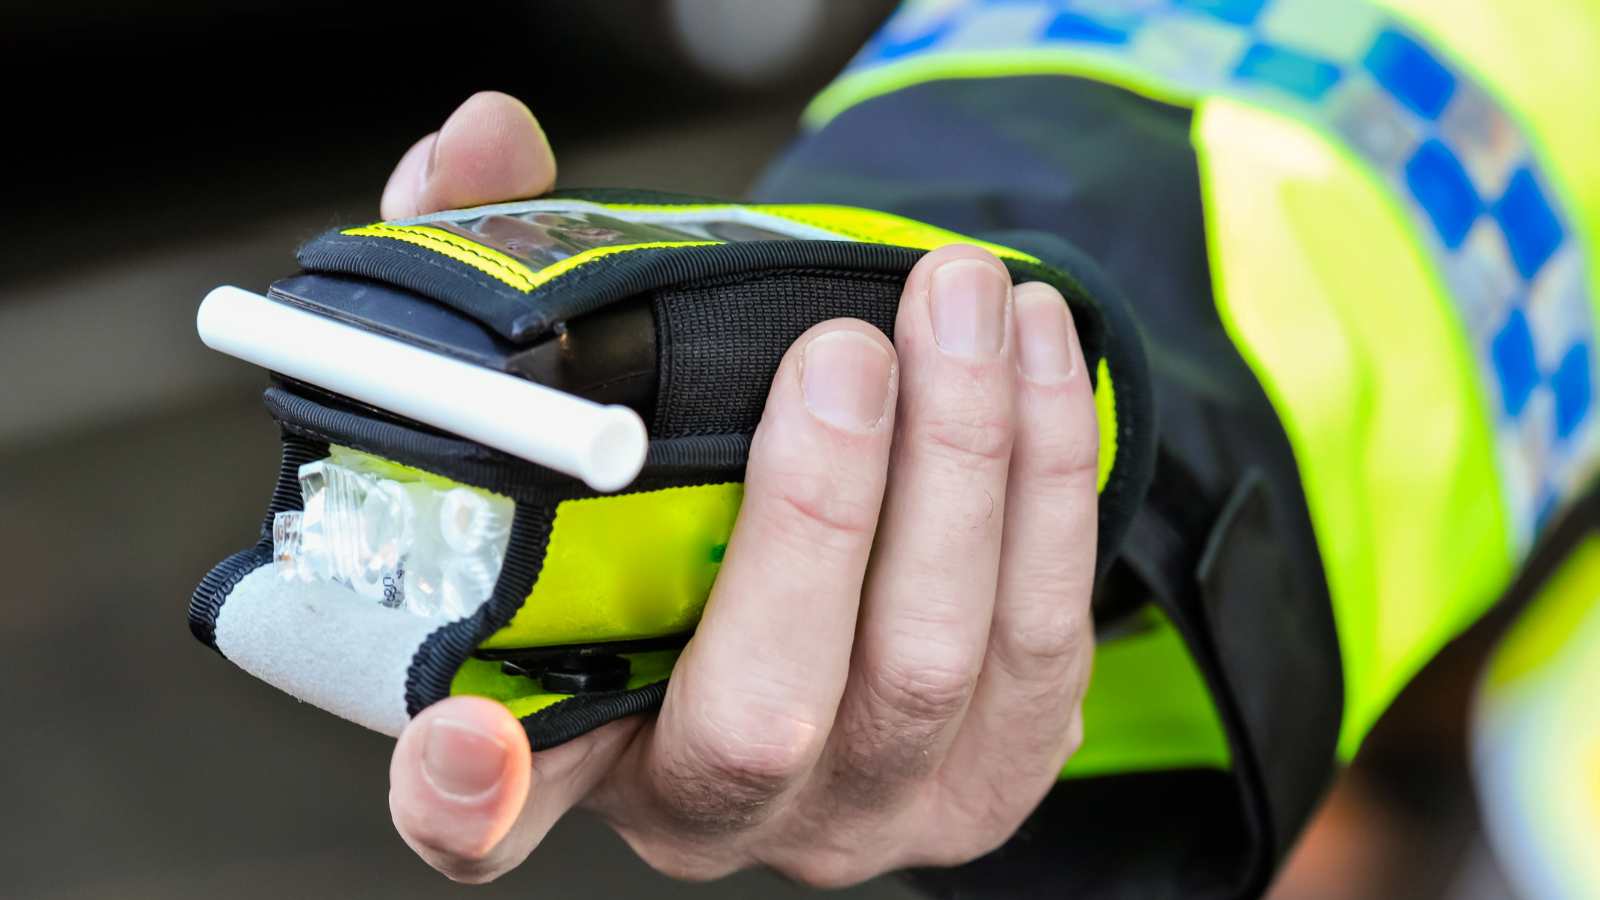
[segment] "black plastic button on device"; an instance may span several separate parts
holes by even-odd
[[[626,688],[632,665],[628,659],[613,655],[598,654],[594,655],[568,657],[545,668],[540,675],[541,686],[549,693],[578,694],[620,690]]]

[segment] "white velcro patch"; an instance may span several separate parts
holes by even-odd
[[[384,734],[397,737],[409,721],[404,700],[407,671],[418,648],[443,623],[381,606],[337,584],[282,581],[269,563],[246,576],[229,595],[218,614],[215,643],[227,658],[257,677],[302,700]]]

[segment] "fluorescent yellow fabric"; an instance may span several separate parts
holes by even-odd
[[[743,484],[730,483],[564,501],[558,506],[543,567],[529,597],[510,623],[481,644],[486,648],[511,648],[649,638],[688,631],[696,625],[718,570],[743,497]]]
[[[1513,568],[1482,399],[1457,315],[1390,195],[1336,145],[1283,115],[1215,98],[1199,108],[1193,133],[1202,171],[1213,277],[1219,311],[1238,348],[1264,383],[1295,449],[1328,579],[1344,658],[1346,705],[1341,751],[1348,757],[1401,685],[1450,638],[1495,600]]]
[[[931,80],[1055,74],[1085,77],[1118,85],[1154,99],[1174,105],[1187,106],[1195,99],[1189,91],[1178,89],[1127,61],[1090,54],[1075,54],[1065,47],[1015,49],[1001,53],[986,50],[941,52],[935,56],[911,57],[862,73],[853,73],[830,84],[812,100],[803,114],[802,123],[808,129],[819,129],[843,111],[863,101]]]
[[[1225,731],[1203,679],[1177,630],[1165,615],[1151,607],[1140,613],[1142,631],[1098,645],[1089,690],[1083,702],[1084,738],[1081,749],[1070,759],[1061,774],[1062,779],[1116,773],[1183,768],[1229,768],[1232,762]]]
[[[499,663],[470,657],[452,680],[451,696],[465,694],[482,696],[502,702],[518,718],[525,717],[573,696],[568,694],[545,693],[537,680],[503,673]],[[632,663],[627,689],[634,689],[667,679],[680,651],[672,650],[623,655]]]
[[[984,247],[1000,257],[1035,263],[1041,262],[1035,257],[1004,246],[968,237],[888,213],[851,207],[828,205],[752,205],[750,208],[830,231],[858,241],[930,250],[956,243],[966,243]]]
[[[1096,377],[1095,400],[1099,430],[1099,446],[1097,490],[1103,492],[1115,463],[1117,452],[1118,423],[1115,408],[1115,392],[1107,363],[1103,358],[1098,364]]]
[[[1491,605],[1508,583],[1516,563],[1497,491],[1490,433],[1451,302],[1387,192],[1336,144],[1283,116],[1227,100],[1211,99],[1199,105],[1193,139],[1201,160],[1218,307],[1235,341],[1270,393],[1295,447],[1332,593],[1346,673],[1346,712],[1339,751],[1348,759],[1394,694],[1439,648]],[[1580,226],[1588,257],[1597,259],[1594,224],[1600,214],[1600,115],[1582,115],[1600,84],[1600,4],[1575,2],[1513,3],[1503,0],[1404,0],[1380,3],[1403,16],[1483,77],[1533,129]]]

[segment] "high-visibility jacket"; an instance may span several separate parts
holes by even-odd
[[[1582,0],[911,0],[807,110],[807,135],[762,178],[760,199],[874,207],[1028,250],[1031,231],[1066,239],[1101,263],[1140,319],[1153,376],[1160,433],[1155,479],[1119,560],[1094,600],[1099,641],[1081,748],[1042,807],[1007,846],[970,866],[918,875],[920,884],[944,896],[1254,896],[1260,894],[1332,777],[1405,682],[1447,642],[1508,595],[1526,594],[1582,534],[1571,511],[1586,500],[1600,452],[1600,414],[1595,410],[1600,186],[1600,5]]]

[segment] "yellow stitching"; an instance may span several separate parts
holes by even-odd
[[[720,245],[723,241],[669,241],[600,247],[584,251],[536,271],[497,251],[448,232],[424,226],[392,226],[380,224],[345,230],[346,235],[388,237],[419,245],[471,266],[525,293],[529,292],[554,278],[596,259],[621,252],[657,248]]]
[[[593,248],[564,259],[533,274],[532,279],[534,288],[554,278],[595,259],[622,252],[658,248],[724,245],[724,241],[663,241],[629,245],[608,246]]]
[[[721,245],[724,241],[665,241],[591,248],[536,271],[512,257],[458,235],[424,225],[395,226],[382,223],[346,230],[342,234],[387,237],[419,245],[477,269],[520,291],[526,293],[593,260],[625,251],[660,248]],[[1035,263],[1040,260],[1008,247],[974,239],[897,216],[849,207],[790,205],[752,205],[747,208],[866,243],[889,245],[898,243],[895,238],[915,237],[910,246],[935,244],[941,241],[973,243],[995,252],[998,256]],[[628,210],[737,208],[736,204],[686,204],[674,207],[664,205],[596,203],[600,207],[618,211]],[[812,210],[836,211],[870,220],[865,231],[853,225],[808,214]],[[902,233],[890,237],[876,232],[881,229]]]
[[[344,230],[345,235],[387,237],[421,246],[471,266],[522,292],[527,292],[537,285],[530,279],[528,269],[502,253],[440,230],[421,226],[390,226],[381,224]]]

